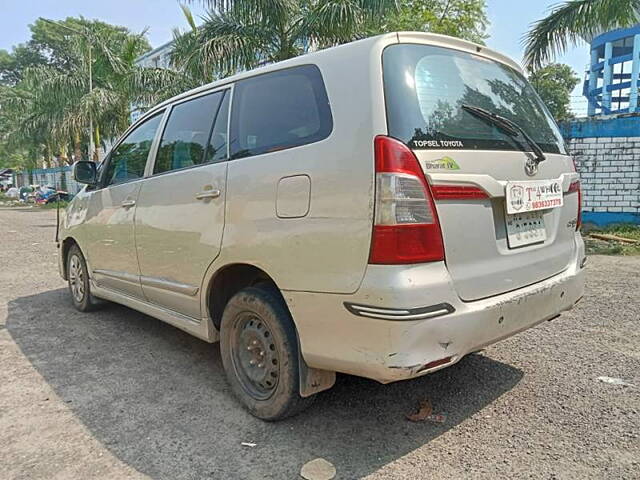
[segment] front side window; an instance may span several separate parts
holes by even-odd
[[[220,91],[189,100],[174,106],[171,112],[162,136],[154,167],[154,174],[185,168],[205,163],[205,151],[209,142],[212,127],[226,91]]]
[[[162,113],[159,113],[145,121],[129,133],[125,139],[111,152],[104,179],[104,186],[114,185],[137,179],[143,177],[146,163],[156,132],[162,117]]]
[[[320,71],[315,65],[304,65],[260,75],[238,82],[235,87],[231,119],[231,158],[238,158],[286,149],[315,142],[326,138],[332,130],[332,118],[328,99]]]
[[[415,149],[447,148],[497,150],[519,150],[515,140],[500,129],[465,110],[463,105],[479,107],[507,118],[522,127],[546,153],[566,153],[562,137],[553,119],[533,88],[519,72],[508,66],[481,56],[446,48],[414,44],[400,44],[387,47],[383,53],[383,66],[384,86],[389,134]]]

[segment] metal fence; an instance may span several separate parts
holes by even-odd
[[[74,195],[79,192],[83,185],[72,179],[72,166],[59,167],[46,169],[36,169],[23,171],[15,174],[15,182],[17,187],[33,185],[51,186],[58,189],[66,191]]]

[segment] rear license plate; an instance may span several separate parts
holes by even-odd
[[[543,215],[541,211],[519,213],[512,215],[506,213],[506,222],[507,236],[509,248],[515,248],[530,244],[544,242],[546,239],[546,232]]]
[[[563,206],[563,200],[562,183],[561,179],[550,179],[546,180],[507,182],[505,194],[506,200],[507,214],[513,214],[541,210]]]

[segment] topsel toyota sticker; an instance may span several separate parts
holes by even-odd
[[[561,179],[552,179],[548,180],[513,182],[507,182],[506,189],[506,197],[507,213],[511,214],[560,207],[563,205],[563,198],[562,183]]]

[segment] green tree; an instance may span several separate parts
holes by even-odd
[[[486,12],[486,0],[402,0],[397,12],[393,12],[379,20],[373,28],[371,33],[379,33],[397,31],[422,31],[447,35],[461,38],[481,44],[488,38],[487,29],[489,22]]]
[[[190,27],[189,31],[183,32],[176,28],[173,32],[173,48],[171,54],[171,62],[173,66],[179,73],[176,77],[167,83],[162,90],[162,94],[167,98],[175,94],[179,93],[213,81],[220,76],[218,70],[212,67],[200,57],[203,52],[199,43],[202,39],[201,33],[189,8],[185,5],[181,4],[184,15]]]
[[[0,50],[0,85],[15,85],[22,77],[23,72],[28,68],[39,65],[43,65],[47,63],[47,58],[39,51],[28,44],[21,44],[14,47],[11,52],[4,50]]]
[[[487,38],[486,30],[488,25],[485,0],[199,0],[210,7],[201,26],[197,27],[189,8],[182,7],[191,29],[186,32],[174,31],[173,66],[181,75],[170,82],[161,91],[166,94],[207,83],[240,70],[293,57],[314,49],[323,48],[381,33],[403,30],[426,31],[454,36],[481,43]]]
[[[523,41],[525,48],[525,63],[532,68],[539,68],[553,59],[555,55],[565,52],[569,45],[574,46],[585,38],[611,29],[631,26],[639,22],[640,0],[569,0],[553,7],[547,16],[533,24],[529,32],[525,34]]]
[[[4,142],[0,141],[0,169],[5,168],[14,168],[21,169],[26,168],[27,162],[27,157],[26,152],[19,149],[11,148]]]
[[[87,150],[83,146],[92,138],[99,147],[102,138],[112,138],[121,133],[129,124],[131,106],[139,102],[154,103],[164,94],[162,89],[174,83],[176,73],[158,69],[141,69],[135,65],[135,59],[150,48],[144,34],[134,34],[123,28],[80,18],[54,22],[39,19],[31,29],[34,33],[28,45],[43,54],[48,61],[46,65],[35,65],[20,71],[16,85],[0,87],[0,145],[6,150],[28,152],[27,158],[50,158],[54,155],[64,160],[70,158],[69,152],[73,151],[76,158],[83,157]]]
[[[570,95],[572,91],[580,81],[579,77],[575,73],[570,66],[556,63],[548,65],[533,72],[528,78],[554,117],[558,122],[568,120],[574,117],[570,109]]]
[[[30,68],[43,65],[47,65],[57,70],[62,71],[73,68],[75,61],[74,45],[69,42],[69,28],[80,31],[90,25],[96,30],[109,31],[118,31],[122,37],[129,33],[125,28],[113,26],[99,21],[88,21],[81,17],[77,18],[70,17],[57,23],[39,17],[30,27],[31,37],[27,42],[13,47],[12,51],[0,50],[0,84],[9,85],[14,85],[20,81],[24,72]]]
[[[322,48],[350,41],[362,37],[370,21],[397,9],[397,0],[202,0],[209,8],[202,26],[191,32],[186,40],[176,45],[173,57],[174,64],[182,70],[193,72],[214,72],[224,75],[243,69],[250,69],[264,63],[274,62],[297,56],[312,48]]]

